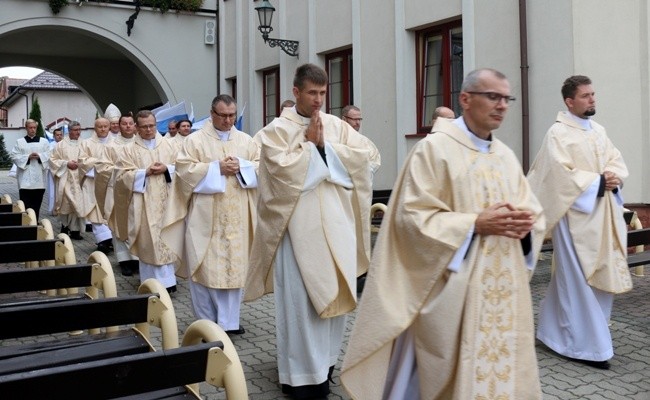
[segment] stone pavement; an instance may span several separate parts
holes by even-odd
[[[634,289],[629,293],[617,296],[614,304],[611,329],[615,348],[615,356],[611,361],[612,368],[607,371],[598,370],[560,358],[541,344],[537,343],[538,362],[544,399],[639,400],[650,400],[650,266],[645,277],[633,277]],[[242,361],[251,400],[274,399],[286,398],[281,392],[278,382],[276,360],[273,295],[267,295],[260,300],[242,305],[242,324],[246,330],[246,334],[231,337]],[[185,281],[179,280],[178,291],[172,297],[178,322],[179,338],[194,319],[188,286]],[[531,283],[535,313],[550,278],[550,261],[544,258],[539,264]],[[109,257],[114,267],[119,295],[134,294],[139,284],[138,277],[121,277],[115,257],[112,253]],[[84,241],[73,241],[78,262],[83,262],[96,247],[91,233],[83,233]],[[0,194],[9,193],[13,199],[19,198],[15,180],[7,177],[7,171],[0,171]],[[329,399],[349,399],[340,383],[340,361],[334,374],[334,383]],[[202,383],[201,390],[206,399],[226,399],[224,392]],[[346,342],[354,322],[354,312],[349,318],[346,335]],[[159,348],[160,333],[152,328],[155,345]],[[55,218],[50,217],[56,233],[60,227]],[[48,218],[45,200],[40,216]],[[8,340],[3,345],[11,344]]]

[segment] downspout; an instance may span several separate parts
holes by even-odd
[[[520,56],[522,103],[522,166],[525,174],[527,173],[530,165],[530,132],[529,109],[529,93],[528,72],[529,68],[528,63],[527,32],[526,0],[519,0],[519,16],[520,38]]]

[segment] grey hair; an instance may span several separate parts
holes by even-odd
[[[468,73],[463,82],[461,86],[461,92],[465,92],[472,91],[478,89],[481,81],[481,76],[484,72],[488,72],[492,74],[496,77],[503,80],[508,78],[504,74],[494,69],[488,68],[481,68],[472,71]]]

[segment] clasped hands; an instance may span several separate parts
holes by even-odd
[[[167,166],[164,164],[160,162],[155,162],[149,166],[146,170],[146,176],[154,175],[163,174],[167,171]]]
[[[218,163],[220,167],[221,175],[228,176],[232,176],[240,171],[239,158],[231,156],[227,156]]]
[[[320,116],[319,110],[316,110],[312,113],[310,123],[305,134],[305,137],[307,141],[314,143],[317,147],[322,148],[324,147],[324,143],[323,126]]]
[[[40,154],[36,152],[32,152],[29,156],[30,161],[32,159],[37,159],[41,156],[38,155]]]
[[[531,230],[535,221],[533,212],[522,210],[518,210],[508,202],[501,202],[488,207],[479,214],[475,222],[475,233],[481,235],[498,235],[516,239],[523,239]]]
[[[621,182],[620,178],[616,177],[618,176],[612,172],[608,171],[603,172],[603,176],[605,180],[605,190],[611,191],[615,189],[620,186],[622,182]]]

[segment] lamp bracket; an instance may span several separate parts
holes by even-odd
[[[298,51],[299,41],[278,39],[265,37],[264,40],[271,48],[279,46],[287,55],[298,57]]]

